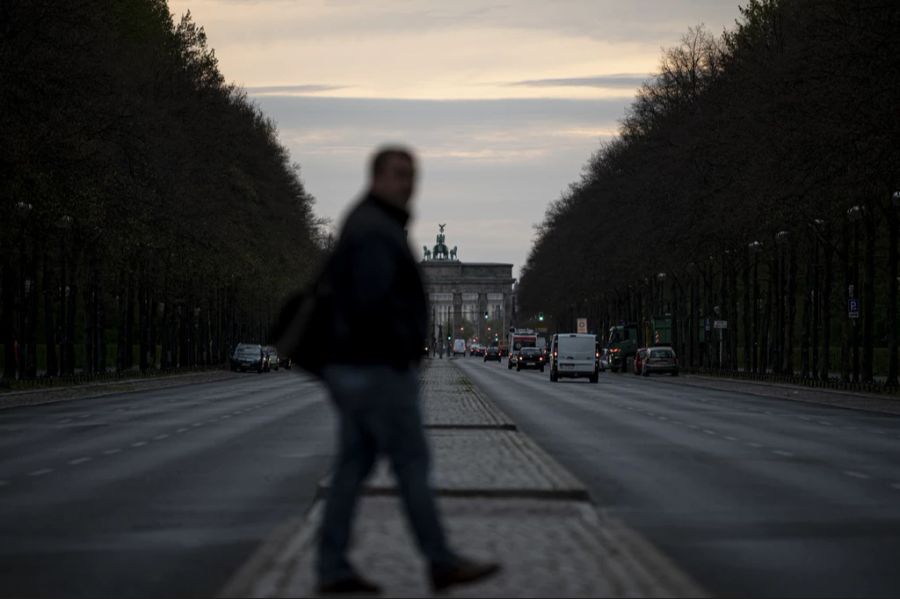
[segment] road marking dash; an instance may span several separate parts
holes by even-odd
[[[70,423],[74,420],[70,418],[67,419],[63,420],[60,421],[60,424],[65,424]]]
[[[155,440],[162,440],[167,438],[170,436],[167,434],[161,434],[154,437]]]
[[[817,421],[818,424],[825,426],[834,426],[833,424],[825,421]]]
[[[76,465],[90,461],[93,458],[89,457],[83,457],[75,459],[74,459],[68,462],[71,465]]]
[[[54,470],[51,468],[44,468],[46,469],[41,469],[33,471],[28,474],[28,476],[35,477],[37,477],[45,475],[53,472]]]
[[[119,453],[122,451],[120,448],[112,448],[114,449],[105,450],[103,453],[106,455],[111,455]]]
[[[186,432],[190,429],[187,428],[181,428],[176,431],[176,434],[178,434]]]
[[[763,446],[763,445],[758,443],[752,442],[748,442],[747,445],[751,447],[758,448],[762,448]]]
[[[147,442],[145,441],[141,441],[130,444],[133,447],[139,447],[147,445]]]
[[[191,425],[191,426],[195,428],[204,426],[205,423],[201,422],[199,423],[195,423]]]
[[[705,428],[703,432],[709,435],[716,435],[718,434],[714,431],[706,429]]]
[[[773,450],[772,453],[778,455],[786,457],[794,457],[795,454],[789,451],[781,450]]]
[[[724,436],[723,438],[730,441],[738,441],[738,439],[734,437],[730,436]]]
[[[869,475],[862,473],[854,471],[843,471],[843,474],[856,478],[863,479],[868,479],[872,478]]]

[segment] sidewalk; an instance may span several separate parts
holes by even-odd
[[[502,562],[503,572],[483,583],[455,588],[443,595],[477,597],[705,596],[706,592],[635,532],[594,508],[582,484],[523,434],[469,382],[451,360],[431,360],[423,372],[421,385],[425,420],[434,459],[433,482],[452,545],[463,554]],[[385,587],[385,596],[408,597],[432,596],[425,576],[426,566],[417,553],[398,501],[392,474],[382,462],[369,481],[358,509],[351,559],[364,574]],[[281,597],[314,596],[315,534],[324,504],[320,498],[306,515],[284,525],[265,542],[219,594],[224,597]],[[327,480],[321,484],[319,498],[328,484]]]
[[[790,384],[726,378],[728,377],[688,374],[675,378],[665,376],[654,379],[667,384],[691,386],[724,391],[742,393],[771,398],[810,403],[848,409],[868,411],[896,415],[900,415],[900,399],[891,395],[845,391],[831,389]]]
[[[218,381],[234,377],[236,375],[225,369],[211,369],[203,371],[174,374],[159,374],[147,377],[119,379],[56,387],[50,387],[26,390],[0,392],[0,410],[10,408],[98,397],[140,391],[151,390]]]

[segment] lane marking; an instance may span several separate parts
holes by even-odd
[[[162,440],[167,438],[170,436],[167,434],[161,434],[154,437],[155,440]]]
[[[116,448],[112,449],[106,450],[103,453],[106,455],[112,455],[118,453],[122,451],[120,448]]]
[[[67,419],[63,420],[60,421],[60,424],[65,424],[70,423],[74,420],[70,418]]]
[[[181,428],[176,431],[176,434],[178,434],[186,432],[190,429],[187,428]]]
[[[147,445],[147,442],[145,441],[138,441],[140,442],[132,443],[131,446],[134,447],[139,447]]]
[[[818,424],[825,426],[834,426],[833,424],[825,421],[817,421]]]
[[[753,442],[748,442],[747,445],[751,447],[757,448],[761,448],[764,446],[760,444]]]
[[[716,435],[718,434],[714,431],[706,429],[705,428],[703,432],[709,435]]]
[[[80,415],[79,414],[78,418],[85,419],[91,417],[91,414],[89,413],[86,414]]]
[[[92,457],[82,457],[80,458],[74,459],[68,462],[71,465],[76,465],[90,461],[91,461]]]
[[[205,423],[201,422],[199,423],[195,423],[191,425],[191,426],[195,428],[204,426]]]
[[[730,436],[724,436],[723,438],[730,441],[738,441],[738,439],[734,437]]]
[[[35,477],[37,477],[45,475],[54,471],[52,468],[46,468],[44,469],[40,469],[29,473],[28,476]]]
[[[856,478],[863,479],[869,479],[871,478],[868,474],[861,473],[854,471],[843,471],[843,474]]]
[[[773,450],[772,453],[778,455],[786,457],[793,457],[796,455],[795,454],[789,451],[781,450]]]

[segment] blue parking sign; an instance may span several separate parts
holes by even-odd
[[[849,318],[854,319],[859,319],[859,298],[850,298],[848,304],[848,314]]]

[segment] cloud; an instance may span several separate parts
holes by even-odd
[[[648,74],[612,74],[591,77],[557,78],[526,80],[507,83],[508,86],[538,87],[587,87],[629,89],[636,89],[652,76]]]
[[[306,84],[300,84],[298,85],[282,85],[260,86],[250,86],[243,88],[247,93],[254,96],[263,95],[302,95],[335,91],[344,89],[348,86]]]

